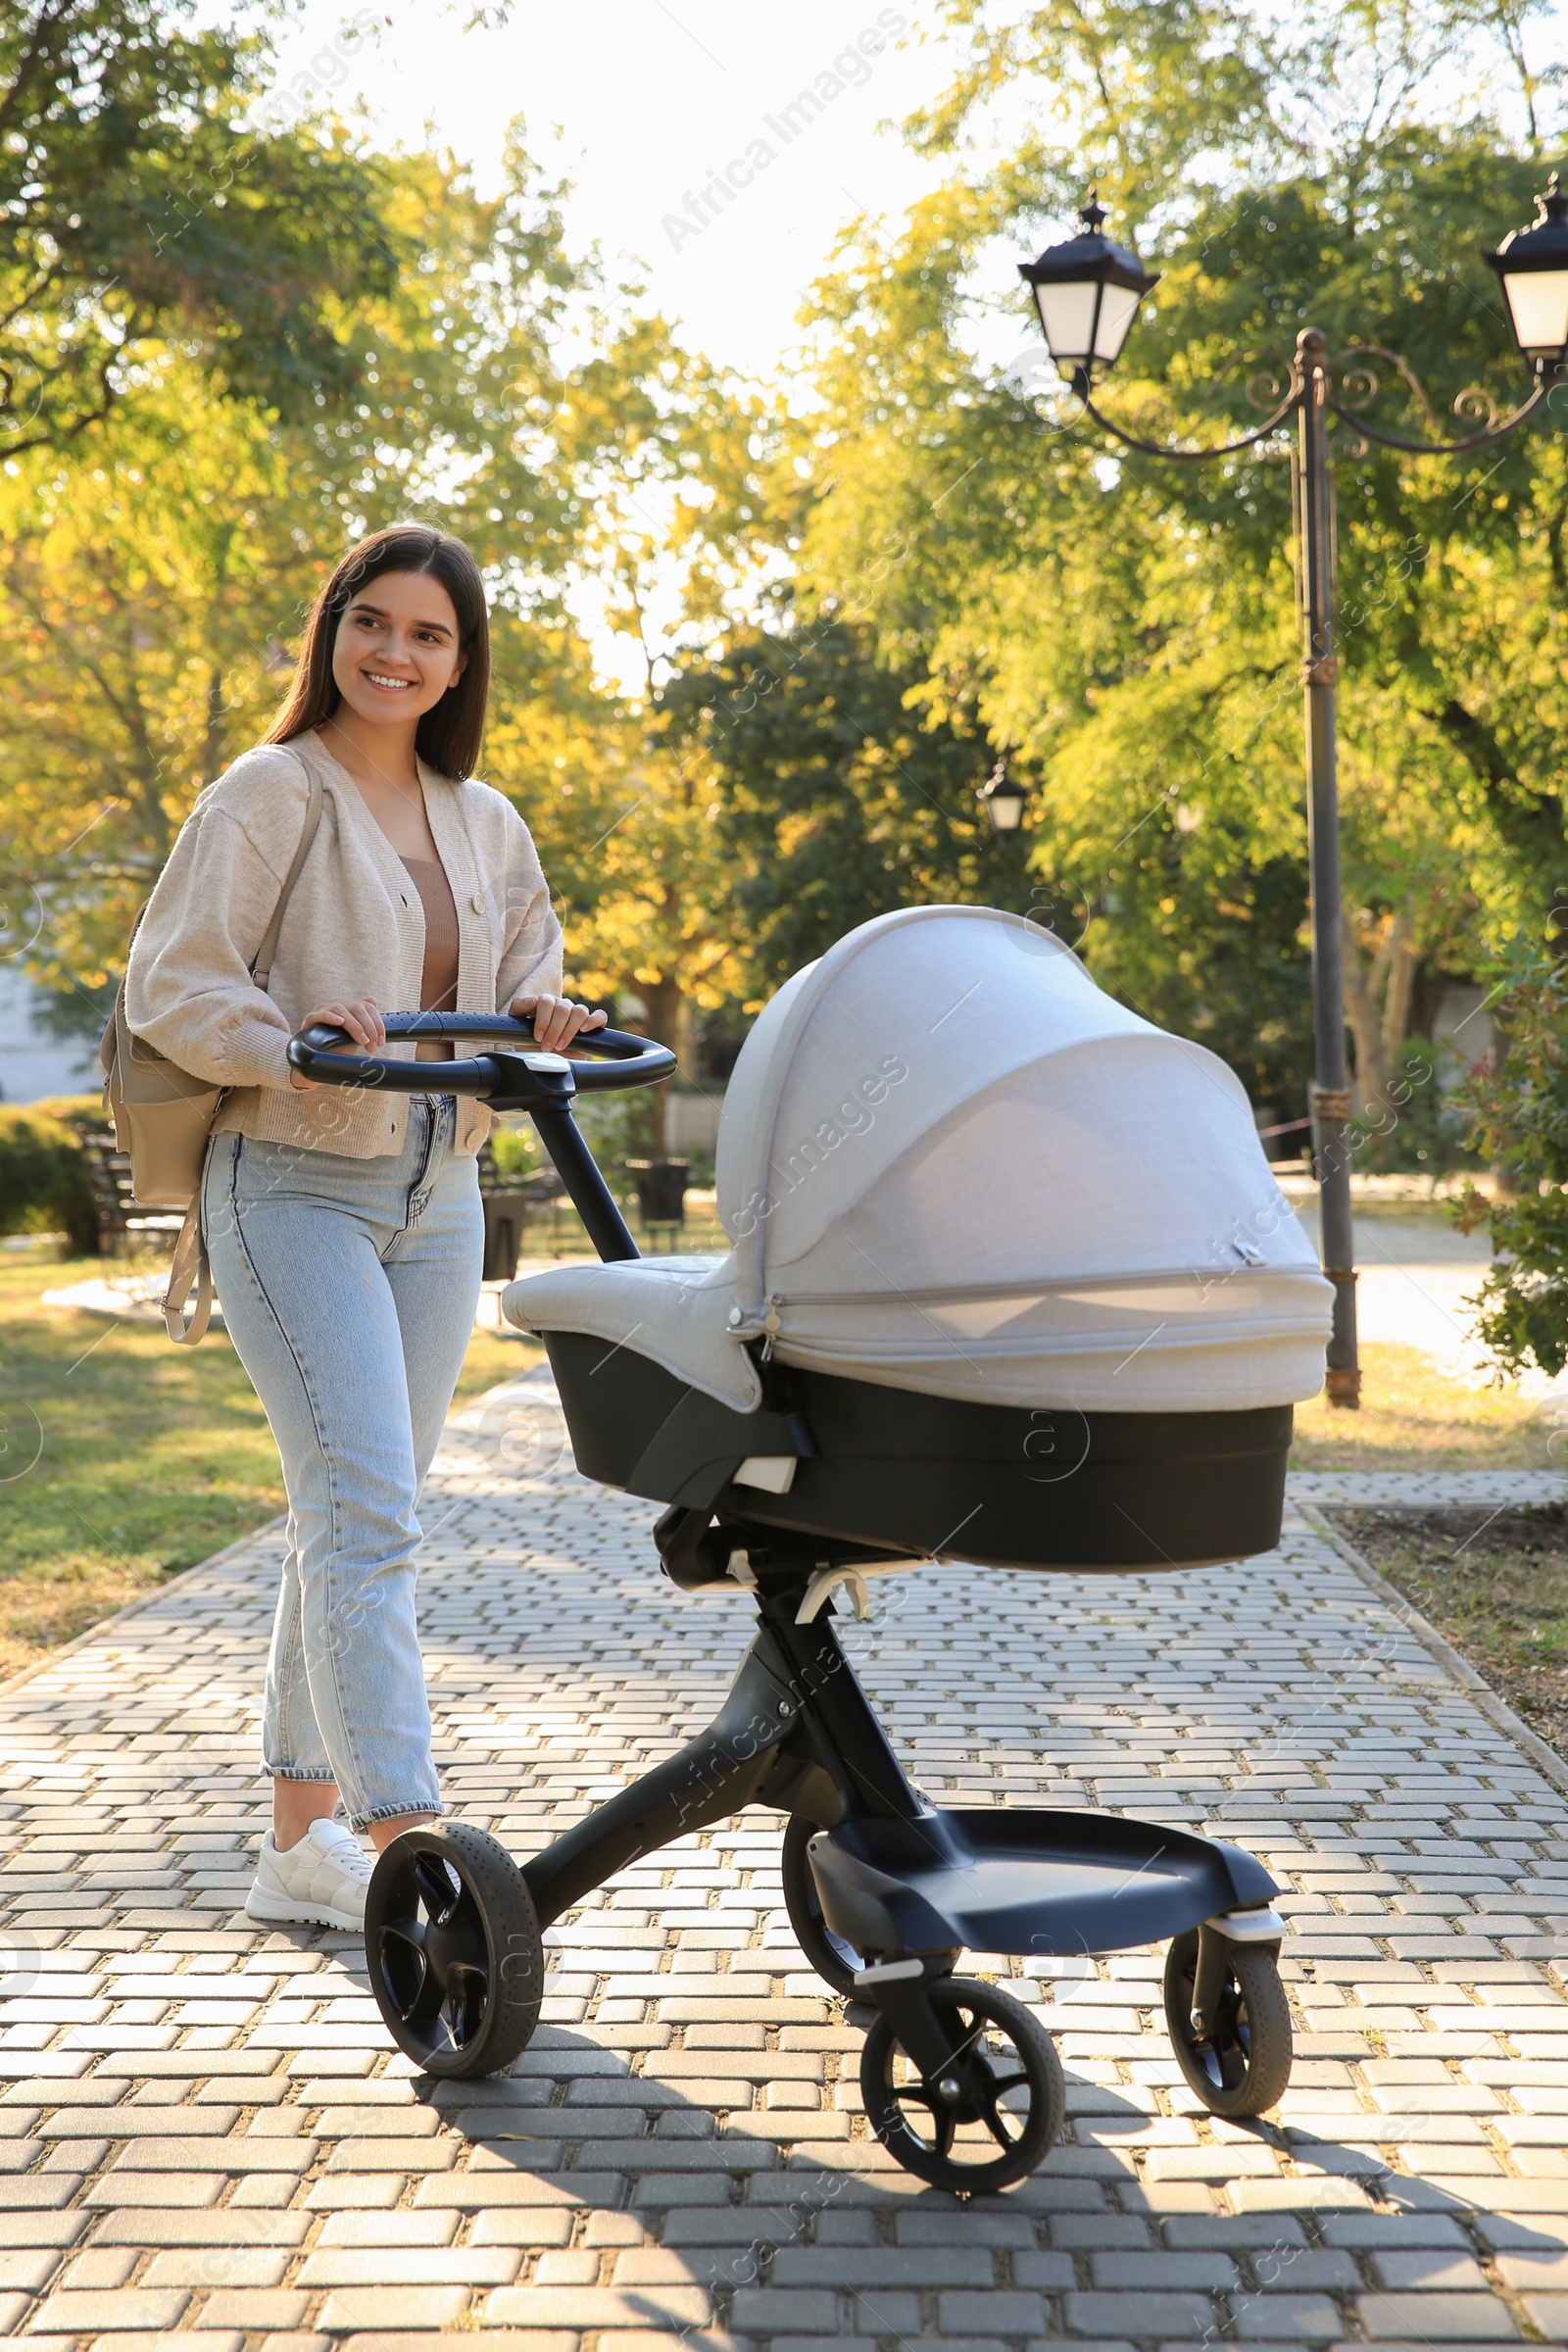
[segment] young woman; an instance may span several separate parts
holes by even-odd
[[[313,608],[294,688],[270,735],[201,795],[145,912],[128,964],[129,1027],[182,1068],[224,1088],[202,1188],[204,1229],[227,1329],[267,1411],[281,1455],[289,1505],[288,1543],[267,1679],[262,1754],[272,1780],[273,1817],[246,1908],[257,1920],[361,1927],[370,1863],[353,1832],[368,1831],[376,1847],[441,1809],[415,1613],[416,1505],[473,1327],[484,1234],[474,1156],[491,1124],[484,1105],[440,1092],[441,1044],[420,1040],[414,1056],[432,1062],[428,1095],[311,1086],[285,1060],[288,1037],[313,1020],[337,1023],[368,1053],[384,1049],[383,1010],[531,1011],[538,1043],[557,1050],[606,1017],[562,997],[562,936],[529,832],[509,801],[472,777],[484,724],[490,666],[485,596],[475,562],[459,540],[420,526],[395,526],[365,539],[341,561]],[[312,772],[321,784],[321,814],[283,921],[267,994],[251,970],[304,831]]]

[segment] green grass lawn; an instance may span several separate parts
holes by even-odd
[[[1550,1505],[1529,1510],[1465,1509],[1419,1513],[1385,1511],[1335,1511],[1329,1515],[1355,1548],[1416,1606],[1547,1742],[1568,1757],[1568,1508]]]
[[[1305,1470],[1449,1470],[1515,1467],[1568,1467],[1562,1444],[1547,1455],[1556,1425],[1541,1421],[1531,1404],[1510,1389],[1469,1388],[1447,1378],[1419,1350],[1394,1344],[1362,1347],[1363,1387],[1360,1407],[1353,1412],[1330,1406],[1322,1396],[1297,1408],[1291,1467]]]
[[[0,1676],[8,1675],[276,1514],[284,1499],[276,1453],[263,1410],[227,1339],[215,1331],[195,1349],[176,1348],[158,1326],[125,1323],[42,1305],[39,1294],[115,1270],[99,1259],[64,1261],[42,1250],[0,1257]],[[490,1387],[540,1360],[540,1349],[476,1332],[460,1384],[460,1397]]]

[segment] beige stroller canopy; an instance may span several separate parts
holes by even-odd
[[[730,1254],[566,1267],[514,1284],[505,1298],[509,1318],[527,1329],[589,1332],[628,1347],[735,1408],[755,1409],[761,1390],[747,1343],[764,1340],[785,1362],[899,1388],[1003,1405],[1177,1412],[1285,1404],[1320,1389],[1333,1294],[1260,1150],[1246,1091],[1225,1064],[1200,1047],[1162,1032],[1102,992],[1070,950],[1022,918],[984,908],[931,907],[899,911],[863,925],[788,982],[758,1021],[739,1058],[726,1101],[717,1149],[718,1208]]]

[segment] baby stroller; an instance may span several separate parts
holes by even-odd
[[[541,1931],[603,1881],[668,1840],[756,1803],[785,1812],[784,1898],[800,1945],[828,1985],[871,2008],[860,2080],[870,2125],[899,2163],[959,2193],[999,2188],[1036,2167],[1060,2129],[1065,2099],[1055,2047],[1027,2008],[991,1984],[954,1975],[960,1950],[1083,1958],[1170,1939],[1163,1993],[1176,2059],[1202,2103],[1223,2117],[1256,2116],[1281,2096],[1292,2061],[1272,1879],[1234,1845],[1105,1812],[934,1807],[905,1776],[834,1634],[835,1593],[864,1608],[869,1579],[938,1560],[1036,1571],[1151,1572],[1244,1559],[1278,1542],[1293,1404],[1320,1387],[1332,1293],[1269,1174],[1243,1088],[1222,1063],[1106,998],[1069,950],[1022,919],[987,909],[930,906],[874,919],[786,984],[748,1037],[728,1091],[717,1149],[718,1213],[733,1246],[725,1257],[640,1258],[570,1113],[573,1090],[651,1083],[674,1066],[665,1051],[610,1031],[585,1040],[595,1062],[514,1049],[443,1066],[441,1084],[531,1114],[601,1255],[513,1283],[504,1311],[546,1345],[580,1471],[664,1507],[652,1532],[664,1574],[687,1592],[750,1598],[760,1622],[724,1705],[708,1731],[522,1864],[467,1825],[439,1823],[399,1838],[378,1861],[366,1911],[369,1981],[394,2040],[435,2076],[472,2076],[505,2068],[530,2038],[542,1994]],[[338,1032],[310,1030],[289,1054],[311,1077],[424,1089],[428,1067],[326,1054]],[[387,1022],[389,1036],[518,1037],[519,1023],[419,1015]]]

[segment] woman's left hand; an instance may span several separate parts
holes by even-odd
[[[607,1026],[608,1014],[604,1009],[594,1010],[569,999],[541,995],[520,997],[513,1002],[509,1011],[515,1017],[533,1016],[534,1042],[540,1049],[559,1053],[569,1051],[569,1041],[580,1033]]]

